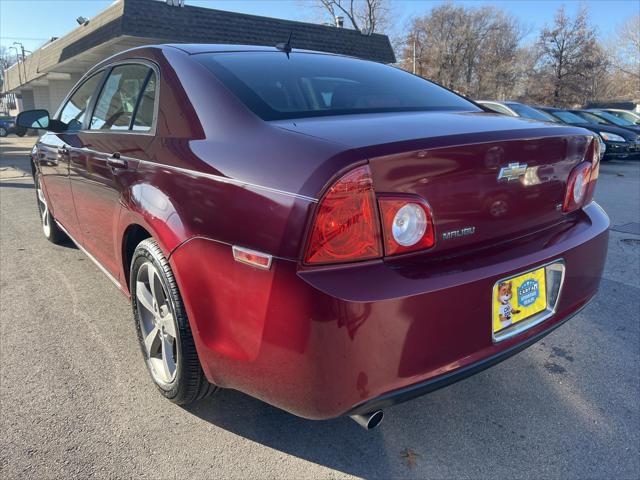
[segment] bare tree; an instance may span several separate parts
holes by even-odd
[[[364,34],[369,35],[382,31],[387,24],[389,9],[387,0],[316,0],[324,13],[330,15],[332,24],[335,24],[337,17],[345,17],[352,28]]]
[[[15,55],[12,55],[10,51],[5,46],[0,46],[0,91],[2,88],[3,83],[4,85],[4,80],[5,70],[11,66],[16,63],[17,59]]]
[[[607,49],[610,53],[611,72],[609,78],[609,85],[612,97],[640,98],[640,15],[637,15],[629,19],[618,28],[615,35],[609,40]]]
[[[590,79],[596,72],[606,72],[606,60],[597,47],[596,29],[589,23],[587,9],[581,8],[573,19],[566,14],[564,7],[560,7],[556,14],[553,26],[545,26],[540,33],[537,45],[539,51],[538,74],[538,80],[543,82],[539,85],[537,96],[539,100],[557,105],[565,106],[583,102],[588,95]]]
[[[512,93],[520,73],[518,68],[519,46],[524,30],[517,20],[494,7],[469,8],[449,3],[431,9],[430,14],[423,17],[415,18],[406,39],[402,65],[406,69],[431,79],[447,87],[475,98],[482,97],[506,98]]]

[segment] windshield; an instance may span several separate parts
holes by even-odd
[[[624,126],[629,126],[634,125],[634,123],[626,120],[627,119],[620,118],[614,115],[607,112],[601,111],[597,111],[597,115],[616,125],[626,127]]]
[[[555,111],[552,113],[566,123],[587,124],[591,123],[586,120],[573,113],[566,111]]]
[[[428,81],[396,68],[373,62],[338,56],[293,52],[289,57],[283,52],[254,52],[202,54],[193,57],[214,73],[233,93],[255,113],[264,120],[290,119],[303,117],[385,112],[445,110],[480,112],[478,107],[461,97]]]
[[[630,112],[622,111],[610,111],[611,114],[624,119],[632,123],[633,124],[640,124],[640,116],[634,114]]]
[[[533,119],[545,121],[556,121],[553,117],[545,113],[535,109],[527,105],[522,104],[518,103],[507,103],[506,105],[514,111],[519,115],[523,117]]]

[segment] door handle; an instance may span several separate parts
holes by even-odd
[[[120,158],[120,154],[119,152],[115,152],[109,157],[108,157],[106,161],[109,166],[114,169],[126,169],[128,165],[127,161],[123,159]]]

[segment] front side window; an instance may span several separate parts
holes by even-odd
[[[90,103],[94,93],[98,87],[103,75],[103,71],[86,80],[75,92],[67,102],[61,111],[58,119],[68,125],[67,131],[76,131],[81,129]]]
[[[555,111],[552,113],[566,123],[581,124],[587,124],[590,123],[586,120],[571,112],[565,111]]]
[[[90,125],[91,130],[129,130],[141,90],[145,87],[148,77],[152,70],[144,65],[121,65],[113,68],[103,87],[97,102]]]
[[[305,117],[386,112],[421,111],[460,111],[479,112],[478,107],[461,97],[435,84],[396,68],[373,62],[338,56],[294,52],[289,56],[279,52],[244,52],[240,53],[211,53],[195,55],[194,58],[210,70],[250,109],[264,120],[275,120]]]
[[[609,123],[605,120],[593,114],[586,112],[576,112],[576,114],[584,119],[588,122],[594,124],[603,124],[605,125]]]

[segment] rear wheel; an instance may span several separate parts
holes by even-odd
[[[150,376],[163,396],[178,404],[186,404],[214,393],[218,388],[206,380],[199,361],[188,320],[176,282],[169,264],[154,239],[148,239],[141,242],[134,252],[130,274],[133,313],[140,345]]]
[[[44,192],[41,187],[40,178],[39,174],[36,173],[34,177],[34,181],[36,192],[38,209],[44,235],[49,241],[55,244],[62,244],[68,241],[68,236],[62,231],[56,222],[50,211]]]
[[[4,127],[0,127],[0,137],[6,137],[8,134],[8,132],[6,128]]]

